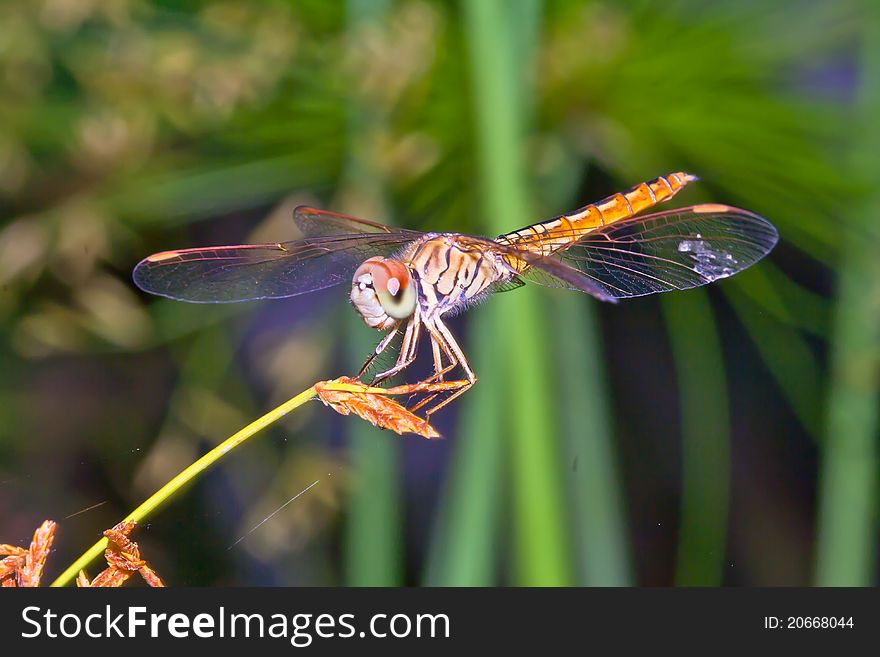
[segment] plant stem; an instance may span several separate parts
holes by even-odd
[[[868,586],[873,581],[876,559],[876,530],[878,462],[877,438],[879,397],[877,376],[880,341],[878,322],[880,315],[880,266],[875,245],[869,249],[854,245],[848,250],[841,276],[832,358],[832,369],[825,440],[823,444],[817,534],[816,584],[820,586]]]
[[[382,439],[377,429],[363,422],[347,425],[347,437],[355,481],[347,501],[347,514],[344,530],[345,582],[352,586],[392,586],[400,584],[403,576],[402,513],[400,462],[401,443]],[[354,81],[349,87],[348,118],[348,158],[338,194],[342,199],[342,210],[388,223],[390,214],[386,198],[384,175],[376,164],[376,141],[387,129],[387,112],[382,104],[369,99]],[[389,0],[348,0],[346,4],[347,20],[347,42],[357,44],[368,28],[381,29],[392,8]],[[369,329],[351,308],[345,308],[346,317],[342,325],[347,346],[346,355],[349,367],[356,371],[375,347],[379,333]]]
[[[510,440],[514,510],[515,583],[529,585],[564,585],[570,583],[570,558],[563,510],[558,439],[553,420],[552,378],[549,370],[548,337],[538,292],[525,288],[493,301],[499,306],[504,329],[498,336],[497,350],[508,357],[515,353],[516,372],[509,375],[505,401],[509,404]],[[535,2],[506,3],[498,0],[469,0],[462,4],[472,67],[477,142],[487,227],[497,234],[531,221],[529,186],[524,155],[527,63],[533,60],[523,50],[530,44],[518,38],[528,33],[528,19],[536,26]]]
[[[685,293],[673,293],[664,298],[662,304],[669,331],[679,388],[682,434],[682,496],[675,583],[682,586],[720,586],[723,578],[729,508],[730,464],[730,429],[727,384],[722,350],[712,309],[704,290],[690,290]]]
[[[582,586],[631,586],[633,581],[632,553],[628,537],[626,512],[612,418],[606,362],[599,316],[600,305],[582,295],[561,293],[551,296],[551,315],[555,318],[553,350],[554,360],[559,379],[558,408],[564,453],[563,471],[569,503],[569,519],[571,527],[576,584]],[[554,185],[543,190],[544,199],[551,209],[541,213],[549,216],[570,203],[587,178],[587,169],[580,154],[569,147],[557,167]]]
[[[600,327],[594,302],[568,296],[553,300],[553,315],[556,319],[557,348],[555,356],[560,377],[561,423],[564,431],[565,467],[571,501],[571,520],[574,543],[577,547],[575,558],[579,585],[594,586],[628,586],[632,584],[632,559],[627,533],[627,524],[607,393],[607,382]]]
[[[836,311],[831,352],[831,374],[826,431],[821,460],[817,538],[816,584],[820,586],[869,586],[875,579],[877,543],[878,481],[880,477],[880,460],[878,456],[878,407],[880,403],[880,260],[878,256],[880,237],[876,222],[880,207],[880,196],[876,192],[866,203],[856,208],[851,219],[851,232],[839,274],[839,298]],[[853,155],[854,174],[874,182],[880,170],[877,158],[880,139],[877,117],[880,105],[880,11],[875,2],[864,2],[865,14],[861,76],[860,120],[854,122],[857,143]]]
[[[473,355],[472,364],[480,374],[479,384],[462,401],[459,435],[467,437],[456,443],[445,495],[432,541],[425,581],[429,585],[460,586],[486,586],[494,583],[497,572],[497,540],[504,482],[504,418],[508,400],[504,388],[509,379],[507,359],[498,345],[498,336],[502,334],[508,317],[502,308],[493,303],[480,310],[471,323],[469,341]],[[508,27],[518,32],[513,38],[518,44],[519,65],[508,61],[511,70],[518,71],[529,65],[533,51],[538,3],[531,1],[511,3],[510,10],[515,16]],[[522,103],[526,103],[527,87],[518,90],[522,95]],[[492,166],[482,152],[484,169]],[[487,202],[485,208],[490,216],[491,205]],[[490,231],[495,231],[495,222],[490,222]]]
[[[311,387],[252,422],[214,448],[182,471],[130,513],[124,520],[140,522],[188,482],[193,479],[222,457],[254,435],[283,417],[315,396],[315,388]],[[106,549],[108,539],[102,538],[65,570],[50,586],[61,587],[73,580],[79,572]]]
[[[463,399],[459,423],[461,439],[456,442],[440,516],[432,540],[424,584],[431,586],[492,586],[496,576],[497,535],[501,508],[503,477],[503,436],[502,421],[506,407],[502,392],[506,374],[505,360],[497,350],[497,337],[502,330],[501,317],[496,304],[488,304],[477,313],[468,339],[474,353],[472,363],[481,373],[479,384]]]

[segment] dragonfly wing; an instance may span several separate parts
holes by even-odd
[[[422,234],[417,231],[412,231],[390,227],[380,223],[370,221],[347,215],[314,208],[307,206],[299,206],[294,209],[294,221],[306,238],[367,233],[412,234],[412,240]]]
[[[608,295],[617,298],[626,298],[701,286],[737,273],[754,264],[772,250],[778,239],[778,232],[768,220],[748,211],[724,205],[706,204],[629,219],[588,234],[566,250],[556,255],[561,261],[586,275]]]
[[[289,297],[330,287],[350,280],[358,265],[369,257],[393,254],[420,234],[413,231],[392,231],[383,232],[312,237],[297,241],[273,244],[232,246],[178,250],[155,254],[138,263],[133,273],[134,283],[144,291],[174,299],[198,303],[218,303]]]
[[[458,235],[456,241],[457,248],[476,250],[485,253],[495,253],[502,257],[510,268],[512,279],[498,284],[490,289],[494,292],[508,291],[521,286],[524,281],[531,281],[550,287],[559,287],[578,290],[590,294],[603,301],[615,302],[616,298],[606,292],[604,288],[587,273],[571,266],[554,257],[544,256],[538,253],[519,249],[487,238],[472,236]]]
[[[521,278],[517,276],[508,281],[496,283],[491,286],[490,291],[493,293],[497,293],[515,290],[525,285],[525,282]]]

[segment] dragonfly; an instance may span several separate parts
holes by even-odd
[[[397,337],[402,337],[394,365],[373,376],[373,386],[403,372],[415,361],[421,336],[428,336],[433,359],[433,374],[412,387],[433,392],[410,410],[434,402],[425,412],[426,418],[471,388],[478,380],[464,352],[447,325],[447,318],[477,304],[495,292],[509,291],[528,283],[578,291],[607,302],[702,286],[738,273],[766,256],[779,240],[777,230],[767,219],[744,209],[712,203],[647,214],[638,214],[672,197],[697,177],[679,171],[648,181],[567,214],[493,238],[450,232],[424,232],[394,227],[338,213],[302,206],[295,208],[294,219],[304,237],[298,240],[268,244],[225,246],[164,251],[143,259],[132,272],[135,284],[148,293],[194,303],[219,303],[286,298],[349,283],[349,300],[368,326],[386,332],[355,378],[359,380]],[[460,378],[446,380],[458,369]]]

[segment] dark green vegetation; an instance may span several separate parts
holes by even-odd
[[[492,299],[454,324],[481,382],[436,421],[447,440],[399,439],[311,404],[225,462],[159,514],[137,540],[167,582],[181,584],[870,584],[877,584],[878,378],[880,372],[879,163],[880,14],[870,2],[583,2],[570,0],[209,2],[6,0],[0,9],[0,542],[22,542],[44,517],[60,521],[57,571],[176,471],[252,418],[316,381],[353,371],[379,337],[353,318],[343,288],[285,302],[206,307],[144,297],[131,286],[130,269],[149,252],[185,246],[294,239],[291,208],[301,201],[417,229],[500,234],[673,170],[701,176],[675,203],[715,201],[745,207],[772,219],[783,242],[761,265],[713,287],[606,307],[573,293],[524,288]],[[226,547],[317,478],[321,482],[229,551]]]

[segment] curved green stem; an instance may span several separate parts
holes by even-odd
[[[214,448],[182,471],[130,513],[124,520],[140,522],[178,490],[230,451],[263,429],[277,421],[315,396],[315,388],[311,387],[252,422]],[[107,548],[107,538],[102,538],[65,570],[50,586],[55,587],[64,586],[74,579],[78,573]]]

